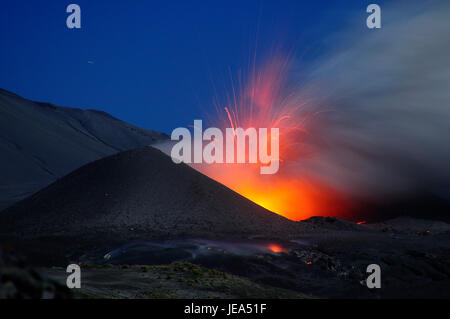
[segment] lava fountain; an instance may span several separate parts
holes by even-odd
[[[241,78],[237,81],[239,85],[232,84],[230,92],[222,102],[215,101],[216,115],[210,120],[217,128],[256,128],[279,129],[279,171],[272,175],[261,175],[259,158],[258,163],[210,164],[191,164],[194,168],[213,179],[221,183],[245,197],[269,210],[293,220],[301,220],[315,215],[336,216],[348,208],[348,204],[338,190],[309,172],[305,160],[310,161],[321,154],[316,145],[318,140],[311,134],[310,129],[317,125],[320,113],[330,111],[316,106],[313,99],[303,97],[301,88],[288,84],[288,74],[292,66],[291,59],[280,55],[272,58],[259,69],[254,68],[243,86]]]

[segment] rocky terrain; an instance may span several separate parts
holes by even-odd
[[[76,297],[81,298],[146,299],[169,299],[173,298],[192,299],[224,299],[254,298],[261,299],[276,299],[283,298],[296,299],[311,298],[311,296],[288,290],[259,284],[244,278],[185,262],[168,265],[149,266],[143,265],[123,265],[115,266],[110,264],[100,265],[90,265],[83,268],[83,281],[82,288],[76,292]],[[62,282],[66,279],[65,269],[57,267],[43,270],[51,277]]]
[[[307,298],[350,298],[354,299],[415,298],[450,298],[450,224],[425,220],[409,219],[407,227],[399,226],[398,219],[375,224],[357,225],[334,218],[315,217],[299,223],[300,232],[296,238],[276,239],[268,237],[234,240],[188,239],[152,239],[147,241],[109,242],[98,240],[97,246],[80,245],[70,252],[60,248],[67,243],[57,237],[51,238],[52,243],[36,240],[16,242],[14,247],[27,251],[30,258],[27,266],[34,265],[45,275],[64,284],[66,276],[65,267],[70,263],[81,264],[83,288],[76,292],[76,297],[87,298]],[[381,289],[369,289],[366,284],[367,266],[374,263],[381,266]]]
[[[42,272],[37,270],[29,265],[24,258],[11,253],[0,250],[0,299],[60,299],[73,298],[72,292],[62,283],[48,277]]]
[[[273,296],[279,293],[281,297],[307,295],[322,298],[437,298],[450,297],[450,225],[444,222],[402,217],[378,223],[358,224],[331,217],[315,217],[299,222],[290,221],[259,206],[184,164],[174,164],[168,156],[151,146],[119,153],[83,166],[44,189],[0,213],[0,245],[14,248],[27,256],[29,265],[42,268],[43,272],[61,279],[66,274],[60,272],[70,263],[83,264],[88,280],[86,294],[107,297],[142,297],[150,291],[173,297],[212,296],[237,297],[246,295],[234,290],[215,290],[201,280],[191,287],[184,282],[174,288],[173,281],[158,280],[162,287],[156,289],[153,280],[161,276],[161,268],[151,267],[186,262],[244,279],[256,296]],[[376,263],[382,268],[382,289],[368,289],[365,282],[367,265]],[[124,268],[123,265],[152,266],[146,270],[150,282],[134,285],[143,275],[139,268]],[[290,292],[269,292],[263,286]],[[177,273],[176,278],[184,277],[183,273]],[[235,285],[224,281],[220,285]]]

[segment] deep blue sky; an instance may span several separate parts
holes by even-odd
[[[361,28],[366,18],[365,7],[372,2],[380,4],[384,1],[246,1],[172,1],[156,2],[150,1],[74,0],[70,1],[56,0],[27,1],[2,0],[0,6],[0,86],[30,99],[51,102],[57,105],[100,109],[136,125],[169,133],[176,127],[192,124],[193,118],[203,118],[204,113],[213,108],[214,86],[220,90],[227,85],[229,68],[233,72],[248,65],[249,54],[254,51],[258,40],[257,54],[275,46],[282,45],[301,53],[305,64],[321,52],[321,42],[332,33],[361,19]],[[80,4],[82,12],[82,28],[78,30],[66,28],[66,6],[71,3]]]

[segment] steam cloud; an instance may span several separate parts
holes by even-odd
[[[450,77],[450,1],[433,1],[421,6],[420,12],[384,6],[382,10],[382,29],[354,31],[351,37],[336,36],[341,46],[320,59],[308,78],[309,87],[316,87],[312,94],[323,97],[321,104],[334,111],[320,117],[323,121],[312,135],[321,136],[320,142],[315,141],[321,149],[321,155],[303,163],[302,168],[314,173],[339,188],[355,194],[372,196],[393,195],[425,189],[448,197],[450,189]]]

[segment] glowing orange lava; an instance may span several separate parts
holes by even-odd
[[[272,59],[257,71],[252,71],[246,85],[238,88],[232,87],[231,94],[227,97],[225,102],[217,103],[216,107],[219,120],[214,121],[215,126],[224,129],[229,127],[256,128],[279,128],[279,142],[280,168],[277,174],[269,175],[260,175],[260,164],[210,164],[192,165],[198,170],[247,198],[271,211],[293,220],[299,220],[317,215],[336,216],[346,208],[347,204],[340,193],[332,187],[311,174],[304,163],[305,159],[311,161],[316,156],[317,150],[306,141],[311,140],[311,135],[308,130],[313,124],[313,120],[321,111],[314,107],[314,103],[303,97],[298,87],[288,85],[287,74],[291,64],[288,58],[278,57]]]
[[[275,244],[269,244],[267,248],[271,251],[275,253],[279,253],[287,251],[284,248],[279,245]]]
[[[292,220],[299,220],[318,215],[338,215],[346,205],[341,196],[338,192],[325,184],[311,178],[294,176],[290,177],[283,171],[273,175],[261,175],[257,164],[213,164],[199,168],[204,174],[216,180],[245,197],[265,208]]]

